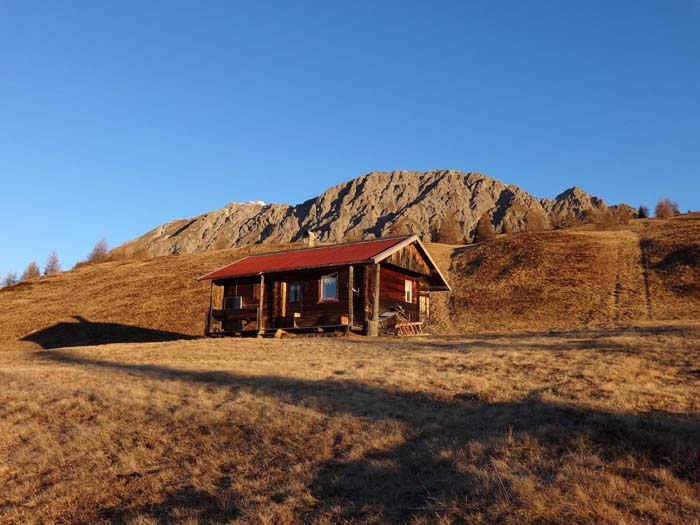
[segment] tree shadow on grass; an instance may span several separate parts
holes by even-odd
[[[92,322],[80,316],[72,316],[77,322],[61,322],[46,328],[31,333],[21,338],[22,341],[30,341],[38,344],[45,349],[81,346],[90,346],[114,343],[127,343],[158,342],[188,339],[196,339],[193,335],[115,323]]]
[[[145,376],[151,379],[197,383],[277,398],[280,402],[315,408],[329,417],[347,415],[373,422],[396,421],[408,427],[407,439],[398,445],[370,450],[357,459],[350,454],[352,435],[339,436],[332,456],[320,462],[314,479],[309,487],[316,503],[302,513],[298,522],[387,523],[431,523],[440,515],[449,515],[458,520],[468,512],[477,513],[488,521],[499,522],[507,517],[493,510],[497,501],[512,501],[511,511],[519,505],[517,491],[506,478],[491,479],[478,473],[493,471],[493,461],[512,436],[521,444],[530,440],[551,457],[527,473],[540,485],[554,483],[558,469],[566,466],[565,455],[578,450],[582,442],[613,470],[612,463],[620,459],[627,466],[631,460],[647,467],[668,469],[676,478],[700,485],[700,425],[696,415],[669,414],[658,412],[643,414],[615,413],[545,401],[534,396],[514,402],[485,403],[477,394],[464,392],[449,400],[435,398],[423,392],[398,391],[345,380],[304,380],[278,376],[245,376],[219,371],[210,372],[97,360],[60,351],[44,351],[37,354],[40,358],[73,366],[86,366]],[[236,509],[221,509],[218,498],[200,496],[178,486],[164,501],[137,510],[155,514],[162,524],[172,519],[172,508],[184,506],[209,522],[235,517]],[[126,523],[135,509],[113,508],[105,511],[112,524]],[[650,470],[645,468],[625,473],[637,482]],[[652,490],[657,479],[641,480]]]

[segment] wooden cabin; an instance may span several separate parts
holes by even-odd
[[[449,285],[416,235],[409,235],[249,256],[200,277],[200,281],[211,281],[210,309],[206,329],[207,335],[247,335],[279,331],[327,331],[331,330],[360,331],[369,335],[377,335],[385,326],[398,324],[398,333],[417,333],[430,321],[430,292],[450,290]]]

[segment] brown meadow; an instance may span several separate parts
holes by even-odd
[[[252,251],[280,249],[274,246],[82,265],[73,271],[0,289],[0,524],[107,524],[111,525],[357,523],[700,524],[700,213],[663,220],[641,220],[608,232],[587,227],[504,236],[470,247],[433,244],[430,249],[455,291],[434,300],[433,336],[408,340],[385,338],[200,339],[208,303],[208,287],[194,278]]]
[[[402,339],[326,338],[192,340],[0,353],[0,522],[29,524],[88,523],[118,524],[451,523],[700,523],[700,324],[679,322],[615,328],[534,333],[487,333],[476,338],[464,336]]]

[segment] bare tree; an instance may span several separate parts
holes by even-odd
[[[17,274],[13,271],[9,271],[6,275],[2,281],[2,286],[10,286],[18,282]]]
[[[108,244],[106,238],[102,238],[97,242],[88,256],[87,260],[90,262],[101,262],[106,260],[109,252]]]
[[[36,278],[41,276],[40,269],[35,261],[31,261],[23,273],[21,279],[23,281],[27,281],[27,280]]]
[[[668,198],[663,198],[658,201],[655,208],[655,216],[658,218],[668,218],[674,215],[680,214],[677,202],[673,201]]]
[[[446,212],[443,220],[437,233],[438,241],[445,244],[461,244],[463,241],[463,236],[461,223],[458,219],[457,211],[453,208],[449,208]]]
[[[495,236],[494,229],[489,216],[488,212],[483,213],[477,222],[474,241],[477,242],[482,242],[487,241],[491,239]]]
[[[53,275],[58,273],[61,271],[61,267],[59,259],[57,254],[55,250],[53,250],[50,255],[44,268],[44,275]]]

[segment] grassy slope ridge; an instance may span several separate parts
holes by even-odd
[[[488,330],[571,328],[603,324],[670,319],[700,319],[700,214],[690,214],[672,219],[635,221],[624,230],[600,232],[585,228],[501,236],[492,242],[459,248],[435,244],[429,249],[447,274],[454,293],[434,295],[435,333],[483,332]],[[164,340],[184,335],[201,336],[209,298],[207,283],[196,283],[195,277],[248,253],[275,250],[280,246],[257,246],[249,248],[217,251],[208,253],[121,261],[86,266],[52,277],[39,279],[0,290],[0,347],[16,346],[18,337],[40,338],[42,346],[53,347],[125,341]]]

